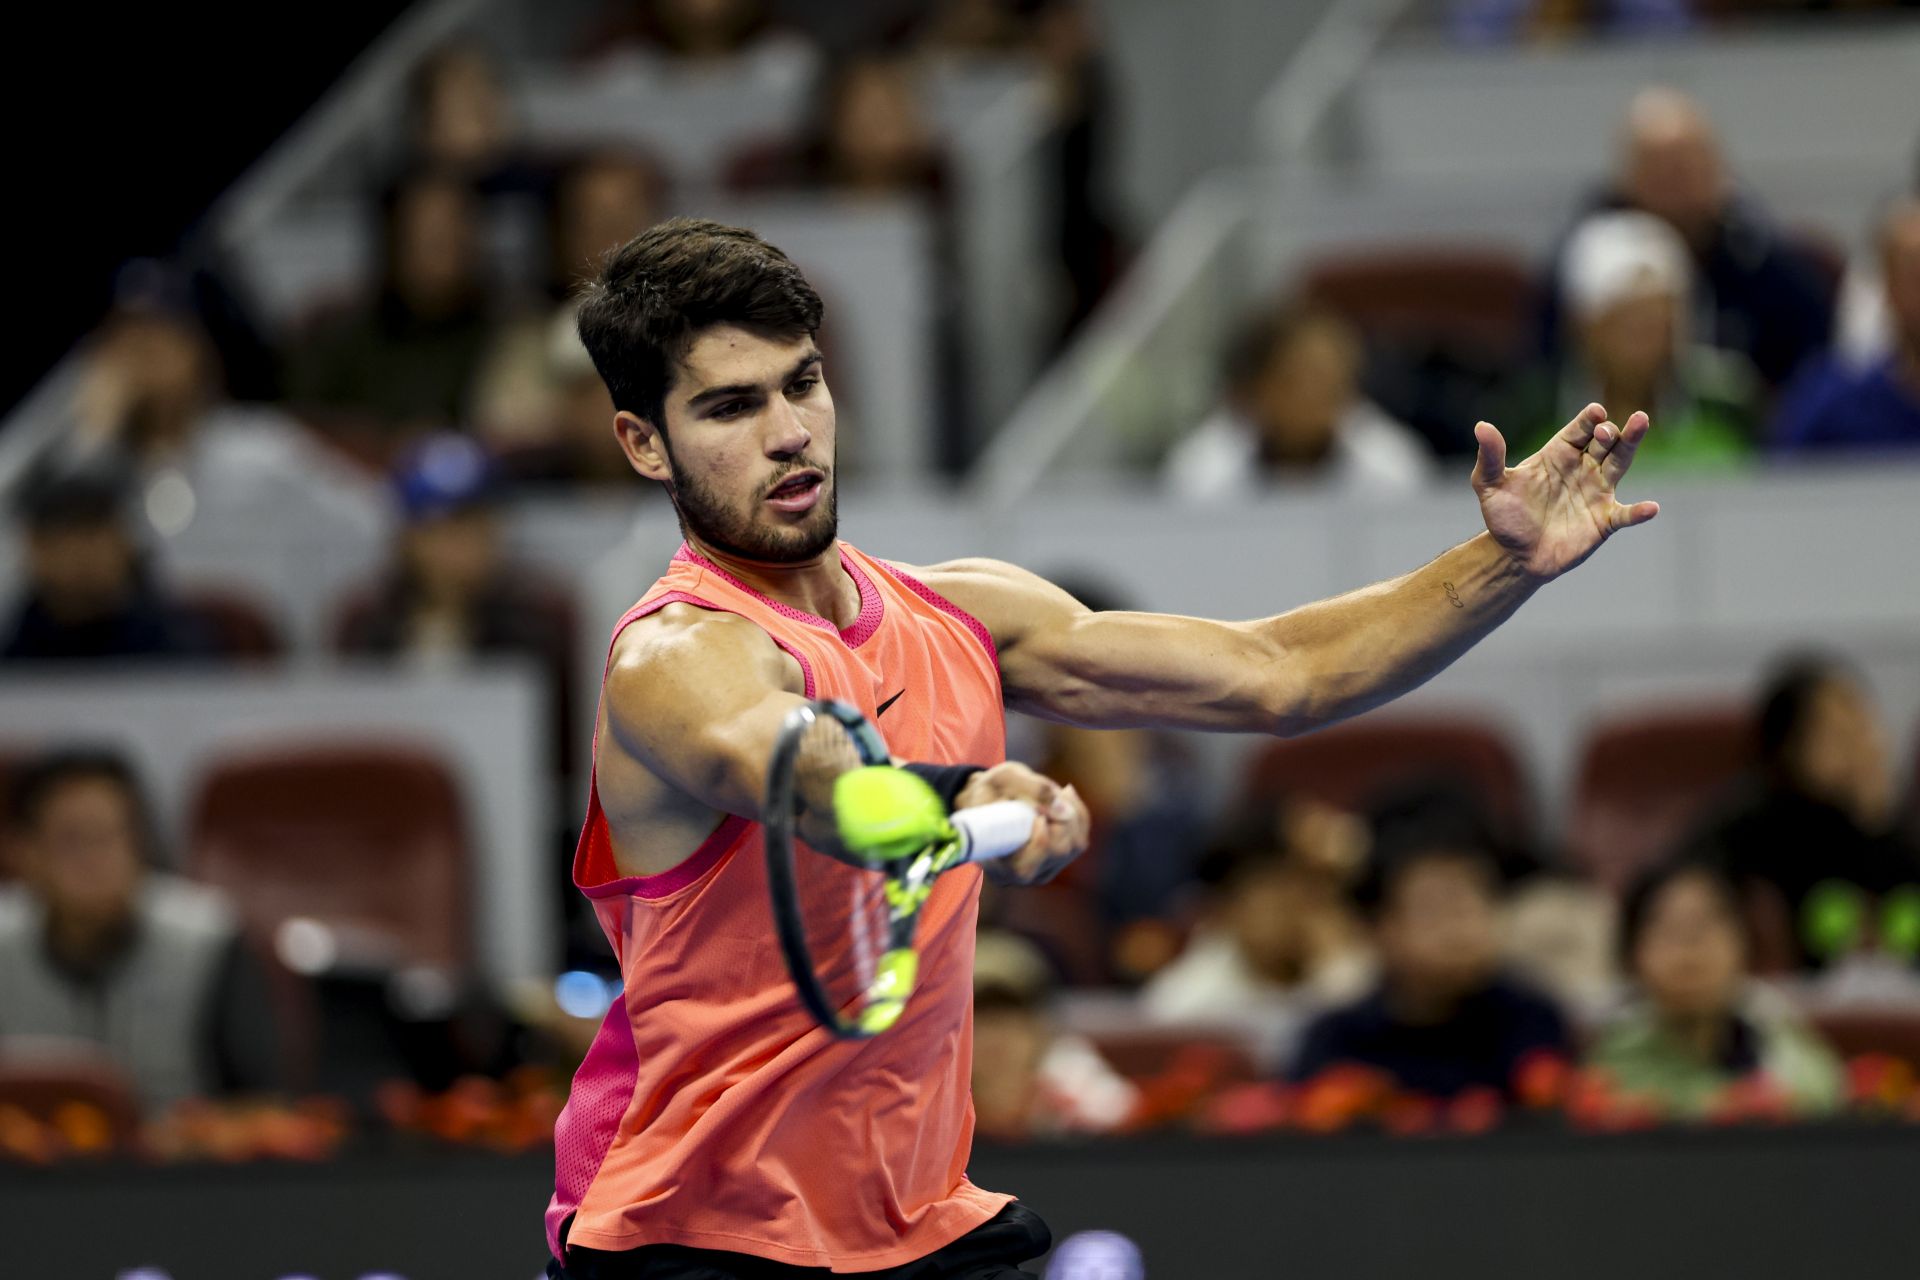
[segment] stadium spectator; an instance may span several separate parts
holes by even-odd
[[[1642,465],[1709,466],[1733,463],[1753,452],[1761,384],[1744,356],[1691,341],[1689,313],[1695,275],[1685,244],[1667,222],[1648,214],[1628,210],[1596,213],[1571,233],[1561,256],[1560,300],[1570,330],[1569,348],[1558,370],[1529,378],[1506,412],[1515,427],[1525,424],[1528,452],[1545,443],[1559,424],[1550,420],[1567,398],[1603,403],[1618,417],[1644,409],[1655,423],[1635,460]]]
[[[1563,1016],[1549,1000],[1500,971],[1497,918],[1502,896],[1500,864],[1484,829],[1459,812],[1437,809],[1381,825],[1367,872],[1356,891],[1357,901],[1372,918],[1381,971],[1377,986],[1357,1001],[1323,1012],[1307,1028],[1291,1074],[1307,1081],[1340,1064],[1355,1064],[1385,1072],[1401,1089],[1431,1097],[1450,1097],[1476,1087],[1514,1094],[1516,1067],[1533,1051],[1567,1052],[1570,1037]]]
[[[1274,479],[1310,479],[1353,493],[1396,495],[1416,490],[1431,471],[1431,456],[1417,434],[1364,397],[1359,386],[1361,345],[1348,323],[1327,311],[1287,304],[1253,316],[1230,343],[1225,366],[1225,397],[1220,407],[1173,448],[1165,463],[1165,480],[1176,495],[1201,502],[1253,495]]]
[[[259,1091],[274,1086],[279,1075],[275,1022],[265,974],[243,942],[233,910],[217,892],[156,872],[152,827],[135,775],[124,759],[107,752],[67,751],[43,757],[24,770],[12,789],[11,816],[24,875],[18,890],[0,897],[0,1055],[29,1052],[35,1042],[83,1040],[105,1051],[133,1080],[145,1104],[157,1108],[189,1096]]]
[[[1895,797],[1888,733],[1858,675],[1828,658],[1801,658],[1784,665],[1762,691],[1758,713],[1758,777],[1686,843],[1695,859],[1715,859],[1746,895],[1759,962],[1763,968],[1819,966],[1886,940],[1867,925],[1876,904],[1892,904],[1920,885],[1920,857],[1894,833]]]
[[[432,52],[416,66],[408,85],[406,150],[400,172],[436,172],[459,178],[484,196],[544,196],[547,183],[545,172],[527,156],[520,137],[520,119],[501,69],[494,57],[478,44],[458,41]]]
[[[732,166],[732,182],[744,188],[814,187],[833,190],[856,198],[924,194],[939,197],[946,187],[945,158],[924,104],[921,68],[911,55],[891,49],[867,48],[838,57],[822,75],[811,120],[792,144],[753,149]]]
[[[1629,106],[1622,135],[1619,168],[1610,186],[1588,202],[1575,220],[1576,226],[1596,212],[1631,208],[1655,215],[1675,227],[1691,252],[1695,269],[1691,329],[1697,341],[1745,355],[1770,386],[1783,385],[1804,361],[1827,346],[1833,321],[1834,292],[1817,261],[1786,237],[1750,198],[1740,193],[1725,167],[1718,135],[1696,102],[1674,89],[1653,88],[1638,93]],[[1563,318],[1550,310],[1546,322],[1547,349],[1556,356],[1571,336],[1562,331]],[[1563,280],[1567,274],[1557,252],[1552,277]]]
[[[1283,1037],[1292,1032],[1305,1005],[1346,999],[1364,990],[1372,979],[1372,962],[1363,929],[1346,902],[1345,890],[1355,864],[1366,854],[1365,826],[1351,815],[1300,796],[1253,808],[1230,824],[1226,835],[1204,858],[1198,876],[1209,892],[1207,906],[1184,951],[1149,980],[1142,992],[1142,1007],[1154,1020],[1247,1022]]]
[[[492,334],[488,290],[481,263],[479,214],[475,191],[465,180],[444,174],[421,171],[396,183],[381,200],[379,278],[371,298],[321,322],[290,352],[289,391],[298,411],[349,448],[383,462],[405,438],[466,423],[469,393]]]
[[[1748,981],[1738,896],[1732,883],[1708,865],[1679,861],[1649,870],[1630,890],[1623,904],[1621,951],[1637,985],[1637,998],[1598,1031],[1588,1059],[1621,1094],[1649,1101],[1666,1114],[1700,1119],[1723,1109],[1771,1105],[1799,1114],[1831,1113],[1842,1101],[1842,1071],[1833,1053],[1780,996]],[[1745,1083],[1747,1098],[1735,1092]]]
[[[1900,202],[1881,224],[1880,249],[1885,295],[1893,331],[1892,351],[1860,368],[1834,356],[1807,370],[1786,395],[1773,430],[1774,446],[1783,453],[1913,451],[1920,448],[1920,197]]]
[[[1052,983],[1045,959],[1029,941],[1003,931],[985,930],[976,941],[974,969],[974,1044],[972,1090],[977,1130],[985,1138],[1015,1140],[1052,1134],[1106,1132],[1123,1127],[1139,1105],[1139,1090],[1111,1068],[1088,1040],[1057,1029],[1047,1009]]]
[[[114,310],[88,341],[70,428],[51,446],[55,457],[75,462],[106,456],[129,466],[138,489],[133,505],[137,516],[164,543],[189,532],[230,543],[249,537],[262,519],[286,519],[291,511],[306,515],[309,527],[334,530],[363,540],[378,533],[382,519],[373,486],[281,411],[267,406],[235,404],[225,395],[216,352],[198,318],[189,274],[151,262],[136,273],[124,273]]]
[[[197,618],[167,595],[152,572],[143,549],[129,529],[126,508],[131,479],[122,465],[102,458],[77,464],[45,457],[22,480],[15,499],[16,515],[24,530],[25,588],[0,636],[0,661],[185,658],[209,656],[213,639]]]
[[[633,237],[655,220],[658,182],[651,167],[636,155],[610,151],[589,156],[569,168],[558,182],[548,215],[548,260],[543,293],[502,328],[482,363],[473,396],[475,425],[494,449],[541,451],[571,444],[566,429],[572,387],[586,357],[572,331],[575,310],[570,300],[577,284],[594,270],[600,257]],[[609,400],[596,428],[615,463],[621,460],[611,432],[612,408]]]
[[[442,433],[416,443],[397,462],[393,484],[403,519],[394,563],[384,583],[348,605],[336,641],[343,653],[378,656],[426,670],[457,668],[487,656],[522,655],[537,663],[547,682],[560,768],[563,775],[572,751],[570,684],[573,636],[570,606],[503,551],[496,510],[500,494],[495,469],[483,449],[466,437]]]
[[[1118,274],[1123,250],[1110,204],[1107,172],[1115,131],[1115,86],[1096,8],[1085,0],[1041,0],[1011,4],[1006,0],[950,0],[935,7],[920,31],[923,45],[937,57],[1028,58],[1044,71],[1050,120],[1047,161],[1052,188],[1047,201],[1065,293],[1059,340],[1063,340],[1086,319]]]
[[[512,395],[530,415],[522,427],[510,427],[501,419],[487,433],[488,442],[497,452],[503,481],[513,486],[568,488],[631,484],[634,475],[612,429],[614,406],[577,335],[577,309],[569,303],[555,310],[537,331],[530,326],[519,338],[528,349],[510,352],[502,347],[502,357],[520,366],[511,376],[525,381],[518,391],[501,382],[499,389]]]

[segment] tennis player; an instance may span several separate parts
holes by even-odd
[[[898,1024],[871,1040],[835,1040],[802,1010],[773,939],[758,817],[768,756],[784,718],[803,698],[842,698],[873,719],[892,749],[956,808],[1017,798],[1037,811],[1028,845],[991,868],[1012,883],[1044,881],[1087,846],[1088,812],[1076,794],[1004,758],[1003,706],[1074,724],[1298,734],[1378,706],[1433,676],[1616,531],[1654,518],[1656,504],[1619,505],[1614,493],[1649,425],[1637,412],[1620,428],[1589,404],[1537,455],[1509,469],[1500,432],[1481,422],[1473,483],[1488,530],[1405,576],[1251,623],[1086,609],[1064,591],[1013,565],[978,558],[907,570],[837,540],[835,412],[817,342],[823,305],[788,257],[747,230],[681,219],[653,227],[610,256],[583,300],[579,332],[617,406],[614,426],[634,471],[666,488],[686,538],[667,570],[615,627],[596,727],[595,778],[573,871],[614,947],[625,986],[581,1065],[556,1130],[557,1187],[546,1217],[554,1277],[711,1279],[852,1273],[918,1280],[1013,1278],[1050,1243],[1038,1215],[969,1181],[972,936],[981,876],[968,867],[940,876],[919,923],[920,983]]]

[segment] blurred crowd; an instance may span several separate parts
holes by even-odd
[[[1920,1039],[1920,815],[1868,686],[1842,662],[1798,656],[1780,665],[1746,713],[1724,722],[1718,781],[1700,784],[1636,867],[1606,866],[1524,836],[1500,790],[1462,767],[1459,740],[1396,762],[1385,740],[1365,739],[1375,765],[1313,739],[1272,749],[1285,770],[1253,766],[1225,824],[1177,803],[1186,786],[1177,770],[1150,766],[1147,735],[1089,735],[1133,744],[1063,755],[1095,815],[1095,848],[1054,886],[988,896],[976,973],[976,1102],[984,1131],[1002,1137],[1125,1130],[1183,1117],[1205,1125],[1339,1127],[1363,1117],[1410,1129],[1488,1123],[1501,1111],[1561,1107],[1595,1125],[1825,1116],[1859,1100],[1883,1104],[1889,1064],[1907,1092]],[[1117,984],[1130,994],[1112,1004],[1073,996],[1072,983]],[[1662,803],[1651,789],[1621,799],[1649,812]],[[1338,771],[1316,777],[1312,752]]]
[[[1657,86],[1635,94],[1620,124],[1616,166],[1579,202],[1549,260],[1536,274],[1508,259],[1440,250],[1414,261],[1323,262],[1282,299],[1247,317],[1224,353],[1219,408],[1174,445],[1164,467],[1170,490],[1199,501],[1250,494],[1275,481],[1314,481],[1357,492],[1394,495],[1419,489],[1444,461],[1472,454],[1472,424],[1483,417],[1502,427],[1522,456],[1545,441],[1578,406],[1597,399],[1620,420],[1643,408],[1655,424],[1636,462],[1639,470],[1718,472],[1817,457],[1920,457],[1920,151],[1912,175],[1888,175],[1888,188],[1906,191],[1869,212],[1871,252],[1855,261],[1817,231],[1784,225],[1742,187],[1708,115],[1682,92]]]
[[[1407,1130],[1553,1099],[1615,1117],[1820,1114],[1887,1090],[1885,1058],[1849,1074],[1842,1062],[1866,1049],[1920,1062],[1920,1040],[1873,1028],[1839,1037],[1811,1009],[1913,1000],[1920,945],[1920,872],[1911,805],[1871,690],[1843,664],[1808,660],[1780,670],[1745,719],[1729,775],[1645,865],[1605,870],[1538,844],[1508,801],[1447,771],[1334,793],[1256,772],[1222,812],[1201,807],[1189,744],[1150,733],[1037,729],[1032,761],[1088,798],[1096,847],[1053,886],[986,897],[977,971],[975,1099],[982,1131],[995,1137],[1128,1129],[1195,1116],[1226,1129],[1370,1114]],[[0,604],[0,672],[262,664],[289,650],[273,619],[237,590],[174,579],[160,550],[190,529],[232,543],[287,519],[386,547],[386,565],[335,603],[327,633],[335,653],[422,673],[517,656],[545,680],[555,779],[576,777],[586,745],[574,720],[580,604],[509,551],[502,519],[519,496],[611,490],[649,502],[613,439],[609,398],[574,333],[573,292],[602,256],[671,210],[688,180],[669,158],[617,147],[555,155],[526,143],[510,71],[480,44],[454,43],[421,62],[407,94],[399,155],[360,193],[377,251],[364,286],[279,330],[263,321],[230,264],[208,258],[127,265],[59,430],[5,500],[20,546],[18,593]],[[1871,252],[1853,259],[1815,232],[1783,225],[1742,186],[1704,110],[1673,89],[1645,88],[1625,108],[1613,170],[1576,194],[1550,261],[1326,262],[1243,323],[1222,353],[1218,409],[1174,445],[1163,478],[1174,492],[1207,502],[1299,480],[1387,495],[1414,491],[1465,452],[1480,417],[1531,449],[1589,399],[1654,417],[1639,467],[1725,470],[1834,454],[1920,455],[1920,164],[1871,220]],[[213,822],[165,831],[143,780],[119,752],[76,741],[0,760],[0,1075],[103,1071],[99,1107],[61,1130],[82,1151],[106,1121],[146,1115],[156,1149],[311,1153],[339,1141],[337,1105],[259,1110],[262,1098],[346,1097],[400,1129],[511,1146],[533,1140],[607,998],[597,930],[578,931],[554,991],[487,993],[469,971],[394,948],[413,923],[297,908],[206,847]],[[940,59],[1011,58],[1037,69],[1048,89],[1049,273],[1061,343],[1091,314],[1123,266],[1126,244],[1104,194],[1114,107],[1106,52],[1088,0],[946,0],[826,49],[752,0],[633,0],[609,5],[574,54],[580,67],[807,81],[814,109],[721,162],[724,189],[922,199],[952,239],[953,160],[926,107],[928,67]],[[1445,20],[1467,44],[1691,29],[1738,5],[1450,3]],[[970,444],[951,296],[935,301],[946,355],[932,457],[958,471]],[[496,212],[538,208],[534,258],[503,272],[490,248]],[[52,1140],[0,1105],[0,1155],[45,1152]],[[237,1128],[193,1103],[211,1096],[254,1108]],[[938,287],[955,290],[947,242]]]

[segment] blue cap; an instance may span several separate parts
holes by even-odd
[[[488,453],[470,438],[449,432],[430,436],[405,450],[396,462],[392,481],[403,513],[408,520],[428,519],[491,503],[496,493],[494,468]]]

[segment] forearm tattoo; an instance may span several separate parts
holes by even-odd
[[[1450,603],[1457,609],[1463,609],[1466,605],[1452,581],[1443,581],[1443,586]]]

